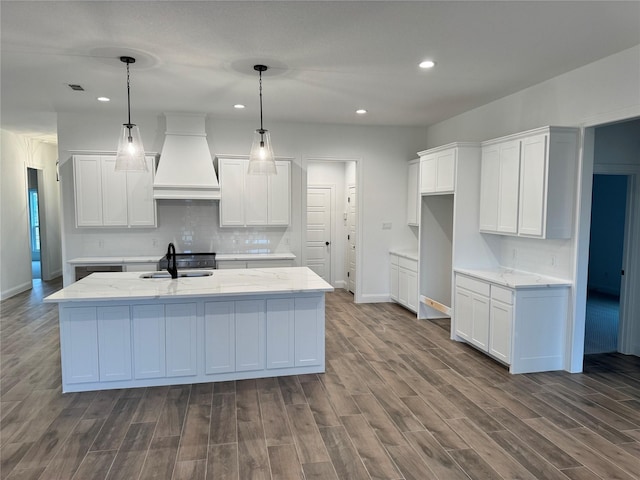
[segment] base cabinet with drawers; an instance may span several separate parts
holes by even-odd
[[[565,341],[569,288],[564,285],[530,285],[518,288],[507,288],[482,278],[455,273],[455,296],[452,328],[458,338],[465,341],[494,358],[508,365],[511,373],[527,373],[545,371],[560,370],[564,368]]]
[[[390,272],[391,299],[413,312],[417,312],[418,304],[418,282],[417,277],[418,263],[417,259],[410,258],[400,255],[394,253],[390,253],[390,261],[391,265]]]
[[[59,312],[63,392],[67,392],[219,381],[324,372],[325,361],[324,352],[324,293],[317,294],[255,296],[240,299],[229,297],[213,300],[202,298],[185,301],[143,302],[82,302],[76,305],[60,305]]]

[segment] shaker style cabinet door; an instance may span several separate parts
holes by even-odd
[[[185,303],[183,304],[166,304],[165,309],[166,335],[166,368],[167,376],[171,377],[180,376],[193,376],[197,375],[197,303]]]
[[[165,377],[166,373],[165,334],[165,313],[164,305],[133,305],[132,309],[134,365],[134,378],[139,379]]]
[[[126,172],[127,178],[128,224],[132,227],[153,227],[157,225],[156,203],[153,196],[153,185],[155,173],[155,161],[154,157],[145,157],[148,170],[147,172]]]
[[[60,324],[60,336],[62,356],[62,367],[63,383],[68,384],[95,382],[99,381],[98,345],[97,307],[72,307],[62,309]]]
[[[265,368],[265,300],[244,300],[235,302],[236,352],[236,371],[242,371],[261,370]]]
[[[101,178],[102,170],[99,156],[91,155],[78,155],[73,157],[74,183],[75,191],[76,227],[91,227],[103,225],[102,184]]]
[[[295,365],[294,351],[295,345],[294,343],[295,325],[294,298],[286,298],[284,299],[268,299],[266,302],[266,341],[267,369],[272,369],[290,367]]]
[[[545,218],[547,191],[547,147],[548,135],[537,135],[529,138],[523,139],[520,166],[520,204],[519,227],[518,232],[522,235],[542,237]]]
[[[97,307],[98,333],[99,376],[101,382],[106,381],[131,380],[132,376],[131,331],[131,320],[128,306],[115,306],[111,307]]]
[[[231,301],[224,302],[205,302],[205,373],[209,374],[226,373],[235,371],[235,350],[236,346],[235,337],[235,303]]]
[[[276,161],[277,175],[268,176],[268,200],[267,204],[268,210],[268,225],[289,225],[290,219],[291,187],[290,188],[291,164],[287,161]]]

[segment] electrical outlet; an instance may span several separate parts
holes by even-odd
[[[152,245],[153,247],[157,247],[158,245],[158,240],[155,238],[153,238],[152,241]]]
[[[98,239],[98,248],[100,248],[100,249],[104,248],[104,240],[100,239],[99,241]]]
[[[551,255],[551,266],[556,266],[556,257],[555,255]]]
[[[517,250],[518,249],[514,248],[512,250],[512,261],[515,263],[517,259]]]
[[[392,227],[392,223],[390,222],[384,222],[382,225],[382,229],[385,230],[391,230]]]

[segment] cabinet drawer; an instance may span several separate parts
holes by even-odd
[[[409,259],[401,257],[397,257],[399,267],[407,269],[414,272],[417,272],[417,262],[414,260]]]
[[[511,305],[513,304],[513,294],[512,290],[500,287],[495,285],[491,285],[491,299],[497,300],[504,303]]]
[[[391,265],[398,265],[399,263],[399,258],[398,256],[394,254],[390,254],[390,259]]]
[[[490,293],[490,285],[487,283],[461,275],[456,275],[456,286],[461,287],[484,296],[489,297]]]

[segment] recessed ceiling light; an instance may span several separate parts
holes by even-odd
[[[356,112],[358,115],[363,115],[367,113],[367,110],[365,109],[360,109],[356,110]]]
[[[97,97],[97,100],[101,102],[109,102],[110,100],[110,98],[102,96],[101,97]]]
[[[245,107],[245,105],[241,104],[235,104],[234,107],[236,109],[244,109]]]
[[[435,66],[435,62],[431,60],[424,60],[426,61],[422,61],[419,65],[420,68],[427,69],[433,68]]]

